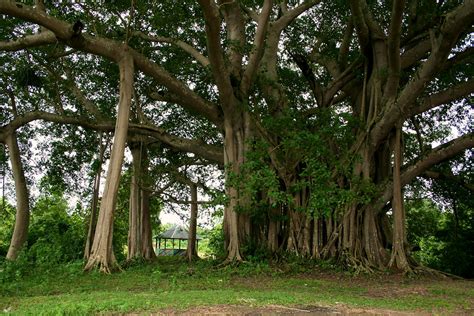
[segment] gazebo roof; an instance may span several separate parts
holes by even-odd
[[[157,238],[176,239],[187,240],[188,238],[188,230],[185,228],[181,226],[176,225],[174,226],[162,233],[154,237]],[[196,233],[196,239],[201,241],[202,237],[197,234]]]

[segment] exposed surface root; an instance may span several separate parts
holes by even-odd
[[[216,266],[219,268],[221,268],[229,266],[238,266],[246,261],[244,261],[244,260],[239,257],[240,258],[233,258],[233,259],[228,257],[228,258],[218,265]]]
[[[434,269],[427,267],[419,265],[419,266],[414,267],[412,271],[414,274],[421,275],[427,275],[431,276],[438,277],[445,279],[450,278],[448,279],[463,280],[463,278],[456,275]]]
[[[339,262],[347,269],[352,271],[356,274],[370,274],[374,273],[379,270],[374,266],[375,265],[370,264],[368,260],[363,258],[358,258],[352,255],[348,254],[342,254],[339,258]]]

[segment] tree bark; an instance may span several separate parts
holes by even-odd
[[[280,224],[276,217],[280,215],[280,211],[277,206],[271,206],[271,208],[269,212],[268,224],[267,243],[267,247],[270,252],[275,253],[276,253],[279,248],[278,238],[279,230],[279,228],[278,230]]]
[[[100,182],[102,170],[103,160],[106,146],[104,146],[102,138],[102,132],[99,141],[100,141],[99,148],[98,169],[94,178],[92,202],[91,205],[91,211],[89,223],[88,233],[86,238],[86,242],[84,252],[84,260],[88,260],[90,256],[90,253],[93,240],[93,237],[95,233],[95,227],[97,219],[97,211],[99,199]]]
[[[197,199],[197,187],[194,183],[190,185],[191,199],[191,213],[189,227],[188,235],[187,254],[188,261],[191,262],[198,256],[196,246],[196,241],[197,219],[198,208]]]
[[[228,185],[226,187],[226,192],[229,200],[224,209],[224,231],[226,243],[227,257],[225,262],[242,261],[242,257],[240,249],[241,234],[244,232],[239,232],[239,224],[237,211],[241,206],[241,198],[238,187],[234,184]],[[228,169],[226,173],[226,182],[231,174],[236,175],[240,175],[241,164],[244,162],[244,149],[245,133],[242,124],[235,124],[230,120],[225,120],[225,127],[224,152],[225,163]]]
[[[7,254],[6,259],[11,260],[16,260],[27,239],[29,223],[29,195],[23,168],[22,165],[20,151],[15,131],[6,137],[5,141],[8,148],[15,186],[16,198],[16,213],[14,230],[9,248]]]
[[[151,194],[150,189],[150,184],[147,177],[149,170],[149,163],[148,159],[147,150],[145,147],[142,147],[141,160],[141,172],[142,176],[139,183],[140,185],[141,207],[142,221],[141,219],[142,227],[142,234],[141,238],[142,242],[141,248],[142,252],[142,257],[146,260],[150,260],[155,258],[156,256],[155,252],[153,248],[152,227],[150,209],[150,198]]]
[[[133,143],[129,145],[132,155],[132,171],[130,187],[129,208],[129,221],[128,244],[127,260],[131,260],[142,256],[142,224],[141,191],[139,183],[142,176],[141,169],[141,152],[140,143]]]
[[[112,152],[106,180],[104,193],[101,205],[92,248],[91,255],[84,269],[87,271],[97,268],[102,272],[109,273],[118,266],[112,247],[114,213],[115,209],[122,166],[127,135],[130,106],[133,92],[134,68],[134,62],[132,57],[128,54],[127,49],[124,49],[123,56],[119,63],[120,75],[120,97]]]
[[[393,231],[392,252],[389,267],[391,267],[406,271],[410,270],[410,268],[405,249],[406,249],[405,213],[403,200],[400,168],[402,164],[401,126],[396,129],[393,175],[393,193],[392,208],[394,220],[393,223]]]

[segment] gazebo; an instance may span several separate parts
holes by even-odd
[[[162,233],[154,237],[155,241],[155,246],[156,252],[158,256],[174,256],[172,255],[181,256],[186,256],[186,248],[182,249],[181,248],[182,241],[187,241],[189,238],[187,229],[181,226],[176,225]],[[198,249],[198,243],[202,238],[196,233],[196,249]],[[167,241],[171,239],[171,248],[167,248]],[[176,248],[176,239],[178,242],[178,248]],[[164,240],[163,245],[161,244]]]

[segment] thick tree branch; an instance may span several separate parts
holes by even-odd
[[[352,14],[352,18],[358,38],[361,51],[365,53],[369,45],[370,36],[369,33],[369,28],[366,22],[363,10],[363,4],[361,0],[350,0],[350,6]]]
[[[326,68],[326,69],[333,78],[337,78],[341,76],[341,72],[338,63],[336,59],[330,56],[326,56],[321,54],[319,51],[319,45],[315,45],[312,50],[309,57],[309,60],[322,66]]]
[[[305,56],[301,54],[291,54],[292,58],[300,69],[303,75],[308,83],[313,95],[316,100],[317,104],[321,107],[323,106],[324,97],[323,90],[321,86],[318,82],[314,73]]]
[[[352,18],[349,18],[347,24],[341,44],[338,55],[338,63],[341,70],[342,72],[345,68],[347,63],[347,59],[349,52],[350,44],[352,37],[354,29],[354,25],[353,20]]]
[[[405,4],[405,0],[394,0],[393,2],[391,20],[389,29],[388,44],[388,58],[389,74],[384,93],[384,98],[395,98],[396,95],[400,77],[400,42],[402,19],[403,15],[403,11]]]
[[[451,174],[442,173],[437,171],[428,170],[421,175],[422,176],[431,179],[445,179],[459,184],[463,187],[471,191],[472,192],[474,192],[474,184],[466,182],[462,177]]]
[[[199,0],[199,2],[203,11],[206,24],[207,43],[209,59],[211,64],[211,67],[215,82],[218,88],[220,98],[224,107],[228,104],[229,101],[234,99],[232,86],[230,80],[229,72],[225,64],[223,50],[221,46],[221,40],[220,36],[221,26],[221,20],[219,11],[214,1],[208,0]]]
[[[464,98],[474,93],[474,79],[470,79],[469,81],[463,82],[456,85],[447,89],[432,95],[425,97],[417,107],[415,107],[409,112],[405,116],[405,118],[411,117],[417,114],[419,114],[441,105]]]
[[[262,10],[260,14],[257,28],[256,33],[253,44],[253,48],[250,54],[248,63],[243,75],[240,88],[241,91],[244,96],[248,95],[250,87],[251,87],[254,81],[257,70],[265,49],[265,40],[268,26],[272,9],[273,1],[271,0],[265,0]]]
[[[241,7],[237,1],[225,2],[224,0],[220,0],[219,3],[225,19],[228,40],[230,45],[228,54],[231,67],[231,71],[232,75],[240,80],[243,56],[243,49],[245,45],[245,29],[244,18],[242,14]]]
[[[189,152],[194,153],[199,156],[222,165],[224,164],[224,160],[222,148],[206,144],[199,140],[193,140],[175,136],[168,133],[163,129],[158,127],[140,124],[130,124],[131,131],[135,131],[138,133],[150,136],[160,140],[160,141],[169,146],[183,152]]]
[[[137,31],[132,34],[142,39],[147,41],[163,43],[167,43],[175,45],[180,48],[187,53],[192,57],[204,67],[208,67],[210,64],[209,60],[203,55],[195,48],[187,43],[181,40],[167,37],[159,36],[151,36],[139,31]]]
[[[328,106],[334,102],[334,98],[338,92],[342,90],[355,78],[355,74],[354,70],[362,65],[361,59],[357,59],[348,67],[337,77],[332,81],[328,85],[324,90],[324,103],[323,101],[324,106]]]
[[[269,105],[270,111],[274,113],[278,112],[287,107],[288,101],[282,85],[278,81],[278,56],[279,46],[282,30],[293,20],[300,14],[307,10],[306,5],[310,4],[314,5],[320,2],[318,1],[307,1],[298,8],[296,8],[290,11],[286,9],[288,4],[280,3],[280,7],[283,7],[282,16],[277,21],[269,23],[265,45],[264,53],[260,63],[260,71],[259,75],[263,80],[258,80],[257,83],[263,91],[264,97]],[[265,84],[265,82],[272,82],[272,84]],[[306,10],[299,11],[304,8]]]
[[[285,14],[288,10],[288,1],[286,0],[282,0],[280,3],[280,9],[282,14]]]
[[[129,131],[130,135],[139,134],[155,138],[168,146],[183,152],[192,152],[199,156],[217,163],[223,165],[223,157],[222,148],[205,144],[201,141],[197,140],[193,140],[175,136],[167,133],[162,129],[158,127],[142,124],[129,124]],[[55,123],[76,125],[85,128],[98,131],[110,132],[114,130],[115,121],[111,120],[105,121],[95,121],[85,117],[77,117],[67,116],[41,111],[32,111],[24,114],[15,118],[8,124],[0,127],[0,139],[4,139],[8,135],[19,128],[33,121],[40,120]]]
[[[250,9],[244,5],[240,2],[240,7],[244,13],[248,16],[249,19],[255,22],[258,22],[259,18],[258,14],[254,11]]]
[[[402,175],[402,184],[405,185],[409,183],[416,177],[420,175],[424,172],[428,170],[433,166],[439,163],[447,160],[455,156],[465,150],[474,147],[474,132],[469,134],[465,135],[448,142],[437,147],[425,154],[425,156],[412,165],[408,166],[405,166]]]
[[[416,63],[423,59],[429,52],[431,48],[431,43],[429,39],[423,39],[425,40],[420,40],[416,45],[404,51],[401,56],[401,69],[405,69],[412,66]]]
[[[470,133],[443,144],[433,149],[413,164],[408,166],[404,166],[401,176],[401,185],[403,186],[409,184],[413,179],[427,171],[432,167],[457,155],[467,149],[474,147],[474,133]],[[381,209],[386,203],[392,199],[393,193],[393,183],[389,182],[386,186],[381,198],[376,202],[379,209]]]
[[[305,56],[298,54],[292,54],[293,59],[301,70],[311,89],[319,107],[326,107],[331,105],[335,95],[352,80],[355,78],[354,69],[358,67],[361,63],[360,59],[355,60],[344,72],[340,74],[323,89],[317,81],[317,79],[312,70]]]
[[[446,61],[442,69],[443,71],[448,70],[452,67],[466,62],[473,62],[474,52],[474,47],[470,46],[471,47],[468,47],[464,50],[458,53],[457,53]]]
[[[320,3],[322,1],[320,0],[312,0],[308,1],[304,1],[303,3],[296,7],[290,10],[282,10],[283,15],[276,21],[273,23],[273,27],[280,31],[287,27],[287,26],[299,16],[312,7]],[[286,7],[286,3],[285,6],[283,7]]]
[[[150,61],[149,59],[135,51],[133,51],[134,58],[138,69],[139,69],[156,80],[168,89],[171,93],[179,98],[179,102],[175,102],[194,113],[199,113],[219,127],[222,125],[221,116],[221,112],[216,105],[204,99],[198,95],[182,82],[178,80],[157,64]]]
[[[58,41],[54,33],[49,31],[45,31],[47,32],[42,32],[38,34],[33,35],[29,35],[15,40],[9,41],[0,41],[0,51],[15,51],[51,44],[57,43]]]

